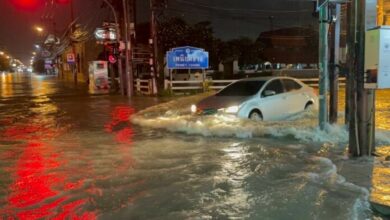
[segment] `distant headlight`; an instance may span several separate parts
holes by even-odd
[[[232,106],[230,107],[229,107],[225,109],[225,113],[237,113],[239,110],[239,106]]]
[[[197,111],[197,106],[195,105],[191,105],[191,111],[192,113],[196,113]]]

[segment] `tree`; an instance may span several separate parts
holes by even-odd
[[[261,56],[263,49],[264,48],[262,43],[258,41],[253,41],[252,39],[245,37],[240,37],[242,38],[232,40],[227,42],[226,56],[230,57],[233,59],[238,60],[239,64],[239,66],[244,66],[261,63],[262,61]]]
[[[34,60],[33,67],[34,72],[40,73],[44,73],[45,71],[45,61],[42,59],[37,59],[35,62]]]
[[[190,26],[182,19],[177,17],[173,17],[166,20],[160,23],[158,33],[158,39],[159,43],[160,51],[165,54],[165,52],[170,50],[172,48],[187,45],[191,44],[190,43],[190,39],[189,41],[188,37],[190,30]]]
[[[214,37],[213,34],[213,30],[210,22],[206,21],[201,22],[191,25],[187,23],[182,19],[178,17],[172,17],[167,19],[160,23],[160,27],[158,32],[159,42],[160,55],[164,57],[166,52],[173,48],[177,47],[186,46],[191,46],[198,47],[204,49],[210,53],[210,64],[215,68],[221,60],[220,57],[221,57],[219,49],[223,44],[221,40]]]

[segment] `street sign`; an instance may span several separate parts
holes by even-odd
[[[111,27],[105,27],[103,28],[96,28],[95,32],[94,33],[95,38],[100,41],[115,41],[117,40],[117,36],[116,29]]]
[[[74,53],[68,53],[67,56],[67,63],[70,63],[71,64],[76,62]]]
[[[330,0],[317,0],[317,10],[319,10],[326,5],[329,1]]]
[[[167,52],[167,57],[168,69],[208,69],[209,67],[209,53],[200,48],[191,47],[189,46],[184,46],[186,47],[182,47],[174,48],[170,51]]]
[[[51,56],[51,53],[47,50],[42,50],[41,55],[42,57],[47,58]]]
[[[327,4],[331,3],[336,4],[344,4],[348,2],[348,0],[316,0],[317,4],[317,8],[316,8],[318,12],[323,6],[324,8]]]

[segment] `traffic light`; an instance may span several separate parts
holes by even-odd
[[[22,9],[29,9],[33,10],[38,8],[39,7],[44,5],[45,1],[43,0],[12,0],[12,2],[17,8]]]
[[[56,0],[56,3],[61,4],[66,4],[70,3],[71,0]]]

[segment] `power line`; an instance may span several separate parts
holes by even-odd
[[[213,19],[224,20],[228,19],[233,21],[237,21],[237,20],[244,23],[252,24],[269,25],[269,16],[254,15],[248,16],[243,15],[239,14],[230,14],[224,15],[218,14],[221,12],[213,13],[209,13],[202,11],[204,12],[197,12],[196,14],[208,19]],[[166,9],[168,13],[182,16],[193,15],[193,10],[188,9],[188,10],[180,8],[181,9],[177,8],[170,7]],[[274,24],[275,29],[276,28],[284,28],[291,27],[291,24],[284,24],[286,25],[278,24]],[[303,27],[304,25],[303,26],[298,24],[293,26],[297,27]],[[286,21],[285,19],[281,19],[281,20]]]
[[[279,14],[288,13],[297,13],[312,12],[312,10],[304,9],[306,10],[281,10],[261,9],[249,9],[227,8],[221,7],[195,3],[184,0],[175,0],[176,2],[185,4],[193,6],[200,8],[210,9],[215,10],[231,12],[243,12],[248,13],[246,12],[263,13],[275,13]]]

